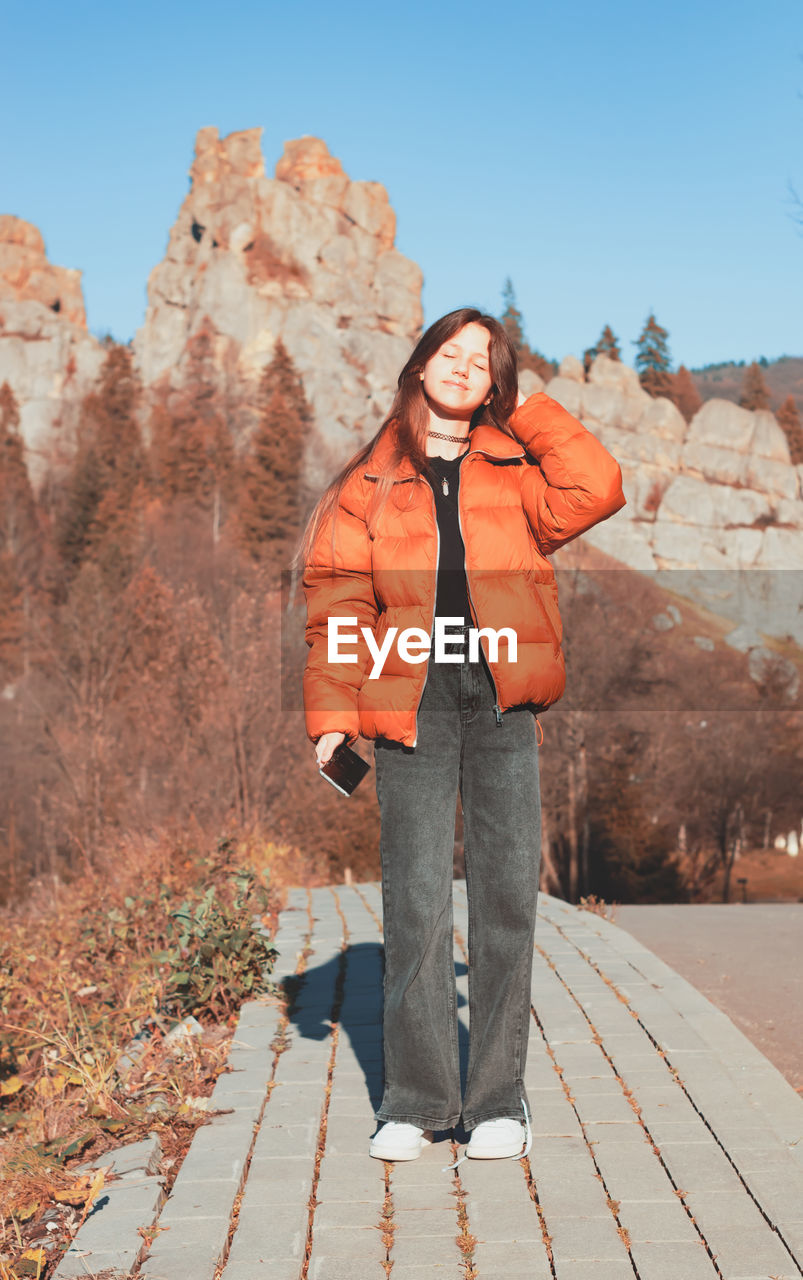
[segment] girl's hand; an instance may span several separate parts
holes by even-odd
[[[342,732],[330,732],[321,736],[315,745],[317,763],[319,767],[327,763],[338,746],[345,742],[346,734]]]

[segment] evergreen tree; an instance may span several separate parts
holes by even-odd
[[[754,360],[746,369],[743,381],[739,404],[749,410],[769,409],[771,401],[770,392],[765,382],[760,363]]]
[[[505,282],[502,293],[504,310],[500,319],[511,340],[517,354],[518,367],[520,371],[527,369],[535,371],[544,381],[549,381],[558,369],[556,363],[548,360],[539,352],[531,348],[525,338],[521,313],[518,308],[514,288],[509,276]]]
[[[134,371],[130,348],[116,343],[106,343],[107,353],[95,387],[84,399],[76,449],[57,519],[57,536],[62,557],[70,568],[76,569],[91,549],[103,554],[109,572],[125,572],[124,563],[130,554],[138,507],[145,483],[144,453],[137,416],[141,394],[139,379]]]
[[[521,312],[517,306],[515,291],[510,277],[508,276],[503,287],[502,294],[504,309],[501,318],[501,322],[511,340],[518,354],[524,349],[525,343]]]
[[[776,415],[777,421],[786,435],[789,445],[791,461],[794,465],[803,464],[803,427],[795,399],[791,394],[784,400]]]
[[[242,463],[237,518],[240,543],[254,560],[271,559],[279,569],[290,558],[291,548],[297,539],[302,519],[302,471],[304,451],[312,421],[312,414],[305,395],[302,380],[280,338],[276,344],[273,358],[262,374],[259,393],[260,416],[258,425]]]
[[[668,332],[657,323],[655,316],[651,313],[646,321],[639,337],[636,341],[637,351],[635,363],[643,388],[653,397],[670,395],[672,386],[669,351],[667,346]]]
[[[151,438],[151,459],[158,489],[166,500],[183,499],[205,511],[212,511],[216,534],[221,520],[223,501],[231,495],[234,464],[234,451],[220,392],[211,321],[205,316],[201,328],[189,339],[185,390],[170,411],[163,406],[153,414]]]
[[[685,365],[681,364],[674,376],[670,398],[671,398],[687,423],[689,423],[701,407],[703,403],[693,378],[690,372]]]
[[[610,326],[606,324],[604,327],[596,347],[596,353],[605,355],[610,359],[617,361],[621,361],[621,353],[618,341]]]
[[[19,432],[20,414],[12,389],[6,380],[0,388],[0,553],[8,553],[13,559],[22,575],[30,580],[36,573],[38,557],[39,531],[36,504],[31,486],[24,454],[24,444]]]

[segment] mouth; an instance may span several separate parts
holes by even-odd
[[[467,384],[460,383],[452,380],[446,380],[444,385],[456,387],[462,390],[467,390]]]

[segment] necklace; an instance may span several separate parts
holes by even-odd
[[[458,472],[461,464],[463,455],[454,459],[447,459],[443,458],[438,455],[435,455],[428,460],[433,464],[432,469],[437,474],[440,481],[443,495],[448,497],[450,492],[450,478],[456,478]],[[441,467],[448,470],[452,473],[451,477],[441,474]]]
[[[441,433],[434,431],[428,431],[427,435],[431,436],[449,441],[460,443],[466,443],[470,437],[466,436],[458,436]]]
[[[465,444],[469,442],[469,436],[458,436],[441,433],[434,431],[428,431],[428,435],[436,438],[458,443]],[[445,497],[449,495],[449,480],[445,477],[441,477],[442,491]]]

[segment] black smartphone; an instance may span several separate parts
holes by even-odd
[[[319,767],[319,773],[339,791],[346,796],[351,795],[370,768],[369,764],[343,742],[335,750],[327,763]]]

